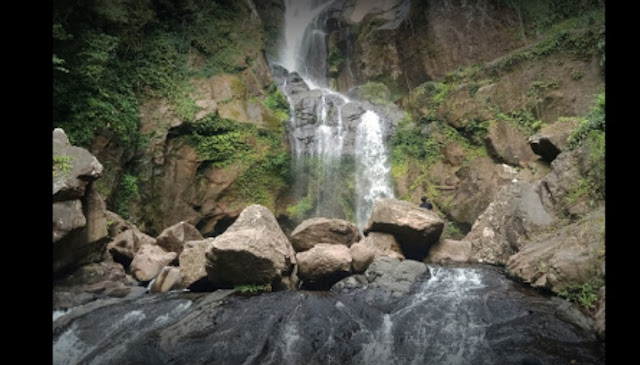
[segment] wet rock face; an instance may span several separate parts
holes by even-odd
[[[230,296],[227,290],[205,294],[183,293],[165,293],[84,310],[82,317],[70,312],[53,323],[53,349],[54,363],[95,363],[182,364],[205,363],[228,364],[298,364],[302,363],[371,365],[376,364],[521,364],[523,360],[552,364],[570,363],[601,364],[604,360],[604,346],[583,326],[588,325],[580,313],[507,280],[499,268],[484,266],[457,267],[433,267],[427,276],[401,298],[382,297],[383,289],[361,288],[340,292],[276,292],[253,297]]]

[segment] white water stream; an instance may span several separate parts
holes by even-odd
[[[312,200],[315,206],[314,215],[332,218],[334,213],[342,209],[345,199],[338,197],[340,193],[334,188],[355,180],[355,187],[349,200],[358,228],[363,229],[376,199],[393,197],[388,154],[384,141],[380,116],[374,110],[367,110],[360,118],[356,128],[349,128],[344,125],[342,109],[352,101],[346,96],[327,87],[326,70],[327,47],[322,14],[334,1],[305,1],[287,0],[285,4],[284,45],[280,52],[278,62],[290,72],[297,72],[312,91],[319,90],[319,98],[314,102],[316,122],[312,123],[298,119],[291,97],[287,95],[288,99],[292,105],[292,118],[290,122],[292,133],[292,146],[296,173],[302,171],[303,158],[311,158],[317,161],[318,175],[313,183],[315,196]],[[355,158],[355,169],[344,168],[344,156],[349,153]],[[345,151],[345,141],[349,138],[354,138],[355,132],[355,145],[352,151]],[[304,130],[304,133],[297,133],[295,129]],[[314,128],[309,137],[309,128]]]

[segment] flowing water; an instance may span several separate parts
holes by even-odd
[[[381,198],[394,197],[385,142],[386,137],[384,123],[389,118],[383,118],[369,105],[350,98],[327,87],[327,51],[325,26],[327,9],[334,1],[304,1],[288,0],[285,4],[284,45],[276,62],[290,74],[295,76],[295,83],[305,85],[301,88],[290,88],[291,80],[285,79],[280,84],[290,103],[292,117],[288,127],[296,181],[295,188],[297,199],[313,205],[308,215],[354,219],[361,230],[365,225],[375,200]],[[344,110],[349,110],[349,117],[346,122],[343,117]]]
[[[570,306],[558,304],[563,300],[543,296],[506,278],[500,269],[488,266],[430,267],[430,273],[414,284],[412,291],[404,297],[395,297],[369,287],[340,292],[278,292],[249,297],[230,295],[225,291],[198,294],[182,292],[151,295],[133,300],[124,300],[89,311],[71,310],[54,321],[53,355],[55,364],[89,363],[94,364],[281,364],[438,364],[604,364],[604,345],[586,328],[585,319]]]

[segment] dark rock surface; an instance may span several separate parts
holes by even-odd
[[[509,281],[498,268],[485,266],[463,267],[431,267],[429,278],[416,283],[408,293],[400,298],[390,298],[382,289],[358,288],[338,293],[316,292],[276,292],[249,297],[229,295],[231,291],[217,291],[209,294],[181,293],[176,292],[144,296],[137,299],[94,303],[66,313],[53,322],[53,356],[55,364],[85,363],[188,364],[204,363],[227,364],[412,364],[520,364],[523,359],[533,357],[544,364],[578,363],[583,364],[603,364],[604,346],[589,329],[590,322],[570,307]]]

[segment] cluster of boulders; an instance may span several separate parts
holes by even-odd
[[[206,275],[210,284],[216,287],[232,287],[240,285],[271,285],[273,290],[294,289],[299,286],[312,289],[327,289],[340,280],[353,274],[363,273],[378,256],[389,256],[397,260],[405,258],[405,253],[423,252],[423,257],[432,243],[437,241],[445,224],[435,213],[424,210],[412,204],[393,199],[385,199],[377,202],[365,231],[364,239],[355,225],[342,219],[312,218],[304,221],[294,229],[289,239],[282,231],[272,213],[263,206],[253,205],[245,208],[233,225],[218,237],[205,240],[207,244],[205,270],[201,270],[201,281]]]
[[[102,166],[86,149],[71,146],[63,131],[57,128],[54,132],[54,156],[70,166],[54,166],[53,244],[54,248],[54,308],[63,308],[81,304],[103,296],[139,295],[145,291],[162,292],[178,289],[199,291],[242,286],[259,286],[279,290],[306,288],[328,289],[337,282],[351,275],[364,273],[376,258],[384,257],[397,264],[406,258],[421,260],[427,255],[430,246],[438,241],[445,222],[435,214],[409,203],[393,199],[383,199],[376,203],[363,235],[353,223],[340,219],[316,218],[305,220],[287,237],[271,212],[265,206],[253,205],[245,208],[232,225],[220,236],[206,238],[191,224],[182,221],[169,227],[153,238],[116,214],[106,210],[104,201],[92,183],[101,176]]]

